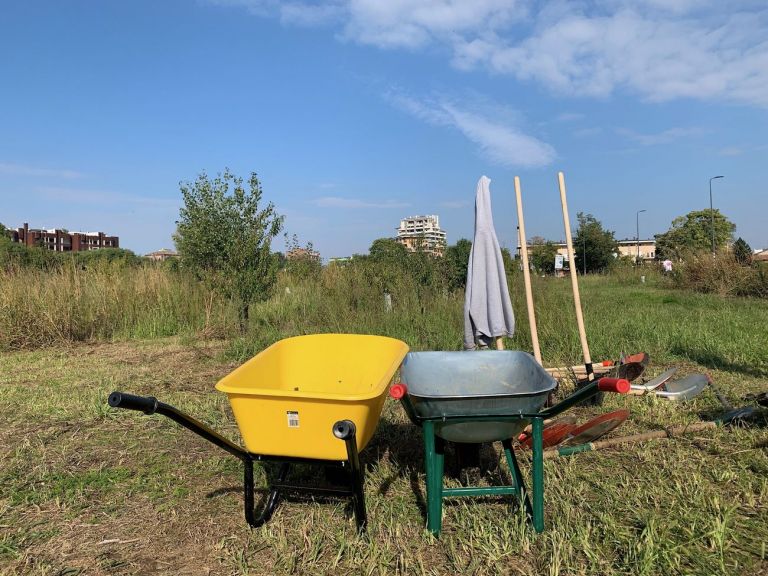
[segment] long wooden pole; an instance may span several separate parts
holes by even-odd
[[[587,341],[583,318],[575,262],[567,204],[566,191],[563,172],[558,172],[558,179],[562,208],[571,280],[574,298],[574,302],[578,328],[584,358],[584,362],[588,381],[594,380],[594,376],[591,358]]]
[[[519,177],[515,176],[514,183],[517,206],[517,211],[519,226],[519,240],[520,244],[526,297],[527,309],[533,350],[535,358],[541,366],[542,360],[539,343],[532,292],[525,228],[522,204],[520,181]]]

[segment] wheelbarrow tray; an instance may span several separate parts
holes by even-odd
[[[502,351],[482,351],[448,352],[443,351],[413,352],[407,354],[401,368],[401,378],[408,388],[408,393],[417,418],[431,419],[442,417],[502,416],[537,413],[543,406],[549,393],[556,388],[556,381],[527,352],[506,350]],[[445,440],[464,443],[492,442],[512,438],[525,428],[530,420],[520,419],[501,421],[435,422],[435,433]]]
[[[253,454],[324,460],[343,460],[348,457],[344,445],[328,432],[338,420],[351,420],[357,428],[357,447],[360,451],[367,445],[377,426],[390,381],[408,350],[408,346],[400,340],[380,336],[349,334],[317,334],[284,339],[265,349],[218,382],[215,389],[227,394],[247,451]]]

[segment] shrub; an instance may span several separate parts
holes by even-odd
[[[675,268],[672,276],[674,285],[678,287],[704,293],[713,293],[725,296],[751,296],[764,297],[768,296],[768,275],[765,268],[756,266],[752,267],[742,265],[732,253],[722,253],[714,258],[707,252],[687,253],[684,258]]]

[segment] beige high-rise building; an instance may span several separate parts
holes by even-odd
[[[438,256],[442,256],[446,245],[446,232],[440,228],[438,215],[425,215],[423,216],[412,216],[401,220],[400,225],[397,229],[397,241],[404,245],[407,249],[413,252],[419,249],[425,252]]]

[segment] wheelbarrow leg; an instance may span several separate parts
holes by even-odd
[[[502,443],[507,462],[511,472],[515,486],[518,490],[518,500],[524,504],[527,518],[532,521],[533,517],[533,512],[522,474],[511,444],[511,440],[504,440]]]
[[[350,468],[350,477],[353,506],[357,528],[358,532],[364,532],[367,525],[367,517],[364,490],[364,468],[361,466],[357,447],[356,436],[356,428],[354,423],[349,420],[344,420],[335,423],[333,429],[334,435],[345,442],[347,454],[347,458]]]
[[[544,487],[543,472],[543,419],[539,417],[533,418],[532,425],[532,445],[533,443],[532,466],[533,502],[533,525],[536,532],[541,533],[544,529],[544,510],[543,493]]]
[[[441,530],[442,512],[442,498],[444,463],[444,442],[434,434],[434,421],[426,420],[423,425],[423,431],[425,447],[427,506],[427,528],[434,536],[439,536]]]
[[[258,517],[255,516],[254,489],[253,466],[253,460],[249,459],[244,460],[244,488],[245,518],[249,525],[255,528],[264,524],[271,518],[278,504],[280,493],[279,488],[275,487],[271,488],[262,511]],[[283,483],[287,476],[290,465],[289,463],[283,463],[278,474],[278,484]]]

